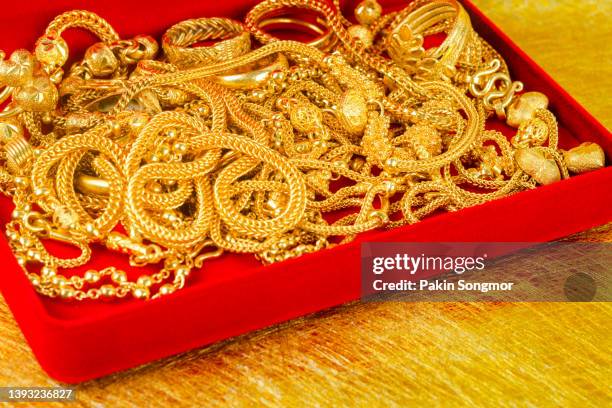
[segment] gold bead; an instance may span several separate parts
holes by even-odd
[[[148,162],[153,163],[157,163],[161,161],[161,158],[156,154],[151,154],[148,159]]]
[[[22,255],[16,255],[15,258],[17,262],[21,267],[25,267],[27,265],[28,261],[26,257]]]
[[[388,159],[385,162],[385,166],[391,168],[389,169],[393,169],[397,168],[399,164],[399,160],[396,158],[393,157]]]
[[[276,70],[271,72],[270,76],[274,81],[281,82],[285,80],[286,78],[286,74],[284,71],[280,70]]]
[[[29,280],[34,287],[38,287],[42,284],[41,283],[39,275],[33,273],[28,275]]]
[[[65,276],[61,275],[56,275],[50,278],[51,282],[54,286],[63,286],[67,284],[68,282],[67,278]]]
[[[141,112],[135,112],[131,117],[129,121],[128,120],[128,125],[133,133],[136,135],[140,133],[140,132],[146,125],[150,121],[150,117],[147,113]]]
[[[72,298],[74,297],[76,292],[75,291],[74,289],[67,287],[62,287],[60,290],[59,294],[61,298],[66,299]]]
[[[159,290],[160,295],[168,295],[174,292],[175,291],[175,287],[173,285],[169,284],[164,284],[166,285],[161,286]]]
[[[361,157],[356,157],[350,161],[350,169],[357,172],[360,172],[365,164],[365,159],[364,159]]]
[[[540,151],[530,148],[526,149],[520,149],[516,151],[515,158],[518,165],[523,171],[534,179],[538,184],[547,185],[559,181],[561,177],[560,171],[555,161],[547,158]]]
[[[86,282],[91,283],[95,283],[99,281],[101,277],[100,276],[99,272],[98,272],[94,270],[89,270],[85,272],[84,277],[83,277]]]
[[[60,205],[55,208],[53,215],[53,222],[57,224],[60,228],[68,230],[68,229],[75,228],[78,224],[79,219],[79,215],[75,212],[69,208],[63,205]]]
[[[92,238],[96,239],[101,237],[100,231],[97,229],[93,223],[86,223],[85,226],[85,231],[88,235],[91,239]]]
[[[21,236],[19,239],[19,244],[24,247],[27,248],[32,246],[33,244],[34,243],[32,239],[26,236]]]
[[[153,285],[153,281],[151,277],[146,275],[142,275],[144,276],[140,276],[137,280],[137,285],[142,287],[147,288]]]
[[[99,293],[102,295],[100,296],[109,297],[115,296],[116,292],[116,288],[111,285],[102,285],[99,289]]]
[[[145,299],[149,297],[150,293],[148,289],[143,287],[138,286],[132,289],[132,295],[137,299]]]
[[[56,268],[47,266],[43,266],[40,271],[40,274],[43,279],[46,280],[52,279],[56,275],[57,271]]]
[[[364,47],[368,48],[372,46],[374,38],[371,30],[365,26],[361,25],[354,25],[350,27],[349,26],[348,31],[349,35],[354,39],[362,43]]]
[[[323,120],[322,111],[314,105],[310,103],[300,101],[295,107],[291,108],[289,113],[291,122],[295,129],[304,133],[308,133],[316,131],[321,125]]]
[[[49,195],[49,191],[48,189],[43,187],[44,188],[38,188],[34,189],[33,194],[37,197],[43,197]]]
[[[153,181],[151,181],[146,184],[146,189],[158,194],[162,193],[163,192],[163,188],[161,184],[159,182]]]
[[[365,0],[358,4],[355,10],[355,17],[359,23],[367,26],[370,25],[380,18],[382,13],[382,8],[380,4],[375,0]]]
[[[119,62],[112,50],[108,45],[100,42],[93,45],[87,49],[84,58],[84,62],[91,70],[93,75],[97,77],[105,77],[110,75],[116,71],[119,66]]]
[[[12,180],[15,182],[15,186],[19,187],[20,188],[27,188],[30,184],[30,180],[24,177],[16,177]]]
[[[54,68],[63,66],[67,62],[69,52],[67,43],[65,41],[61,36],[51,36],[45,35],[38,40],[36,44],[35,53],[36,59],[44,65]]]
[[[174,143],[172,147],[172,151],[176,154],[182,154],[180,155],[187,153],[187,149],[188,149],[187,145],[184,143]]]
[[[386,193],[390,196],[394,195],[397,189],[397,187],[395,183],[389,180],[385,180],[383,183],[383,189],[384,187]]]
[[[158,151],[158,156],[163,160],[167,160],[171,157],[172,153],[172,149],[169,145],[164,143],[159,146]]]
[[[533,118],[536,111],[540,109],[548,109],[549,101],[547,96],[539,92],[528,92],[521,95],[508,107],[507,114],[507,124],[513,127],[518,128],[523,123]]]
[[[111,278],[114,282],[119,283],[125,283],[127,280],[127,276],[125,272],[121,271],[115,271],[111,274]]]
[[[21,136],[15,137],[7,143],[5,147],[6,159],[6,166],[10,173],[17,175],[24,175],[28,174],[33,165],[34,157],[34,152],[30,143]]]
[[[569,171],[579,174],[600,169],[605,166],[605,154],[602,148],[597,144],[589,142],[586,142],[568,151],[564,151],[563,154],[565,163]]]

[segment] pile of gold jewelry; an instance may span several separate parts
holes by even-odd
[[[16,206],[5,230],[11,247],[35,288],[46,296],[83,300],[113,297],[157,298],[182,288],[192,270],[225,251],[253,254],[264,263],[276,262],[349,241],[359,232],[414,223],[436,211],[454,211],[605,166],[602,148],[589,142],[569,151],[559,151],[557,125],[545,95],[535,92],[521,93],[523,84],[511,80],[503,58],[472,29],[468,13],[454,0],[416,0],[400,11],[384,14],[376,0],[364,0],[355,10],[356,25],[339,14],[337,5],[315,0],[264,0],[249,12],[244,23],[224,18],[200,18],[180,22],[165,32],[160,45],[148,35],[123,40],[107,22],[88,11],[71,11],[54,18],[32,52],[18,50],[0,61],[1,100],[6,106],[0,114],[0,187]],[[95,243],[128,255],[132,266],[159,264],[159,271],[130,281],[125,272],[113,267],[71,276],[60,271],[88,263]],[[92,32],[101,39],[65,72],[69,49],[61,33],[75,26]],[[308,30],[318,38],[309,43],[281,40],[263,29]],[[54,239],[80,248],[81,256],[68,259],[53,256],[42,243]],[[510,141],[498,131],[485,130],[486,121],[494,116],[519,130]],[[424,37],[442,33],[441,45],[424,49]]]

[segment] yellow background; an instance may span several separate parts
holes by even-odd
[[[389,303],[346,306],[157,363],[79,386],[77,404],[71,406],[99,404],[106,406],[230,405],[339,406],[401,406],[460,405],[603,406],[612,404],[610,384],[612,361],[609,355],[612,308],[609,304],[432,304]],[[588,109],[609,128],[612,123],[610,110],[612,45],[612,2],[591,0],[571,1],[537,0],[475,0],[476,4]],[[4,303],[0,298],[0,386],[56,386],[39,368]],[[612,226],[607,226],[582,234],[574,239],[612,241]]]

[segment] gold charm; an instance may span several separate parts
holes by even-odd
[[[569,171],[579,174],[596,170],[603,168],[605,165],[605,154],[602,148],[597,143],[586,142],[574,148],[563,152],[564,161],[567,166]]]
[[[560,171],[555,161],[548,158],[541,152],[532,148],[525,149],[520,149],[516,151],[515,158],[518,165],[523,171],[534,179],[538,184],[547,185],[559,181],[561,177]]]
[[[438,131],[431,126],[422,124],[416,124],[407,129],[403,136],[407,138],[418,159],[423,160],[441,154],[442,150],[442,140]]]
[[[513,127],[517,128],[525,122],[533,118],[536,111],[540,109],[548,109],[549,101],[547,96],[539,92],[528,92],[519,96],[507,109],[507,124]]]
[[[23,85],[30,81],[34,73],[35,61],[31,53],[25,50],[17,50],[11,54],[9,60],[5,61],[0,61],[0,84],[5,84],[14,87]]]
[[[376,112],[370,111],[368,115],[368,121],[361,144],[369,160],[374,164],[381,166],[389,171],[394,171],[397,163],[392,157],[394,149],[390,142],[388,135],[388,130],[390,121],[388,117],[381,115]]]
[[[13,99],[16,103],[18,105],[26,111],[37,112],[46,112],[55,109],[59,98],[58,90],[48,77],[44,76],[40,76],[34,78],[30,81],[14,90],[13,95]]]
[[[0,121],[0,143],[7,143],[12,139],[19,136],[23,136],[23,128],[17,121],[9,119],[5,119],[4,121]]]
[[[299,131],[305,133],[314,132],[321,128],[323,121],[322,111],[313,104],[301,101],[296,101],[294,107],[289,108],[289,112],[291,124]]]
[[[367,123],[368,115],[368,109],[366,99],[362,92],[354,88],[353,88],[346,91],[342,97],[338,105],[338,118],[348,132],[354,135],[359,135],[363,132]]]
[[[534,117],[522,123],[519,127],[517,134],[512,139],[512,145],[516,148],[523,148],[541,146],[548,140],[549,130],[547,124],[542,119]]]

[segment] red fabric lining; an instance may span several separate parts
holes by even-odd
[[[394,241],[548,241],[612,220],[611,197],[612,168],[602,170],[456,213],[438,215],[413,226],[387,231],[366,233],[353,243],[263,268],[251,255],[229,255],[206,263],[204,270],[194,273],[186,289],[174,295],[152,302],[125,301],[71,303],[39,297],[33,290],[4,241],[0,245],[0,255],[5,263],[0,288],[41,365],[54,378],[68,382],[79,382],[184,351],[292,318],[357,299],[360,287],[360,267],[359,244],[365,240]],[[159,38],[162,30],[183,19],[198,16],[226,15],[241,16],[257,1],[199,2],[179,1],[169,9],[167,3],[147,0],[92,2],[61,0],[53,2],[33,1],[6,5],[0,18],[0,26],[6,35],[1,37],[1,49],[10,50],[19,47],[31,48],[49,20],[62,11],[77,8],[87,8],[107,18],[123,37],[143,33],[155,34]],[[478,31],[500,51],[508,61],[514,77],[525,82],[527,90],[539,90],[550,96],[552,108],[561,121],[560,138],[562,147],[574,146],[579,141],[592,140],[603,145],[608,155],[612,155],[612,139],[608,131],[602,126],[488,20],[468,2],[464,2]],[[94,266],[102,267],[111,264],[130,270],[124,257],[106,252],[95,259]],[[68,38],[72,49],[89,45],[92,39],[72,32]],[[8,199],[0,199],[0,219],[3,224],[8,220],[12,206]],[[383,3],[390,7],[401,3],[391,0]],[[143,272],[131,270],[135,276]]]

